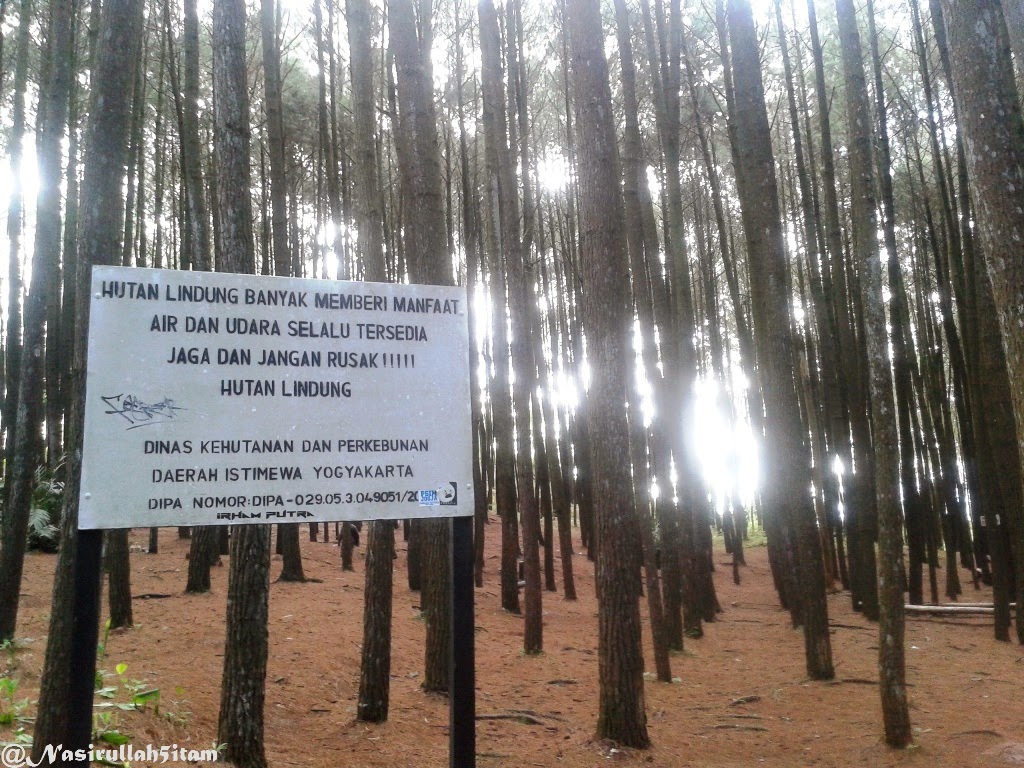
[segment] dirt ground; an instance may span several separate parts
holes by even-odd
[[[741,586],[733,585],[728,555],[717,552],[716,588],[724,611],[699,640],[687,640],[686,652],[672,657],[674,684],[646,683],[651,750],[619,750],[593,739],[597,701],[596,612],[592,569],[582,555],[575,560],[579,601],[566,603],[558,593],[544,593],[544,655],[526,657],[521,652],[522,619],[499,609],[499,527],[493,519],[488,529],[485,587],[476,591],[477,714],[507,716],[477,721],[478,765],[487,768],[533,766],[595,766],[608,762],[660,766],[995,766],[1024,764],[1024,647],[994,641],[988,619],[909,619],[906,638],[909,690],[916,745],[896,753],[883,745],[876,679],[877,628],[852,612],[845,592],[829,596],[836,680],[824,684],[805,677],[802,638],[775,603],[764,548],[749,549]],[[337,545],[311,542],[302,530],[304,569],[317,583],[272,583],[266,711],[266,743],[270,765],[320,768],[347,766],[427,767],[447,765],[447,699],[421,692],[423,624],[417,618],[419,595],[407,590],[403,541],[396,561],[391,716],[386,725],[365,725],[354,720],[359,669],[363,576],[361,548],[354,573],[342,573]],[[215,568],[210,595],[184,595],[187,543],[163,529],[158,556],[145,553],[146,531],[132,533],[133,593],[168,596],[134,600],[135,629],[111,633],[100,666],[121,703],[131,696],[114,670],[125,663],[124,681],[138,680],[161,691],[160,711],[128,712],[112,707],[111,723],[137,746],[149,743],[207,748],[215,741],[223,651],[227,567]],[[54,556],[33,554],[27,560],[14,676],[20,680],[17,698],[35,699],[45,646]],[[991,600],[989,592],[975,593],[965,575],[966,600]],[[10,729],[0,726],[0,742],[10,739]],[[281,569],[280,558],[274,557],[272,580]]]

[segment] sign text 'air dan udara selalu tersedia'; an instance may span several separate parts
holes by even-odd
[[[466,290],[455,287],[348,282],[109,267],[93,268],[80,522],[82,528],[256,523],[468,515],[472,513],[472,468]]]

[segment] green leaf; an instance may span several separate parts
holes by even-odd
[[[127,663],[118,663],[115,668],[116,671],[119,676],[124,674],[128,667]]]
[[[146,703],[159,700],[160,693],[160,689],[156,688],[137,693],[133,698],[134,703],[138,705],[143,705]]]
[[[110,731],[106,731],[99,734],[99,739],[107,743],[115,746],[128,743],[130,741],[130,737],[115,730]]]

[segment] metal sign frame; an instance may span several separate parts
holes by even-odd
[[[353,282],[101,266],[92,273],[79,527],[119,528],[445,517],[473,514],[473,473],[468,312],[464,287]]]

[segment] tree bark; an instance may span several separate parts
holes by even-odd
[[[812,679],[831,679],[834,675],[829,634],[822,551],[812,499],[806,494],[811,482],[811,459],[801,419],[795,377],[795,354],[790,320],[789,285],[770,132],[759,62],[759,49],[749,0],[728,0],[728,13],[736,92],[737,189],[740,196],[751,278],[752,308],[760,378],[765,406],[765,440],[773,447],[766,474],[773,479],[762,491],[768,514],[786,511],[797,548],[807,672]]]
[[[363,617],[363,640],[359,690],[356,718],[367,722],[385,722],[388,716],[390,684],[393,562],[394,542],[394,523],[388,519],[370,523],[367,535],[366,558],[366,576]],[[348,0],[348,8],[362,0]]]
[[[69,391],[72,405],[69,424],[67,474],[61,525],[61,544],[54,579],[47,644],[33,736],[33,760],[42,760],[44,746],[62,743],[66,738],[69,689],[74,575],[81,476],[82,426],[84,421],[85,377],[88,337],[91,267],[95,264],[110,264],[113,254],[119,254],[124,200],[123,182],[130,107],[130,82],[141,47],[144,4],[139,0],[108,0],[103,7],[101,27],[93,69],[91,105],[84,145],[84,175],[81,191],[80,236],[76,276],[79,300],[76,304],[74,350]]]
[[[656,254],[648,254],[644,233],[644,202],[639,189],[646,184],[646,171],[642,162],[642,137],[640,132],[636,91],[636,74],[633,56],[629,15],[624,0],[616,0],[615,4],[625,120],[625,132],[623,142],[623,185],[633,304],[640,320],[645,364],[657,358],[654,343],[655,324],[652,292],[646,264],[647,257],[656,258]],[[655,539],[655,508],[651,499],[646,436],[642,416],[641,394],[637,385],[630,401],[631,459],[644,562],[645,584],[651,627],[656,673],[661,682],[672,682],[669,654],[669,636],[665,625],[662,583],[657,563],[657,545]],[[654,367],[645,365],[645,378]],[[672,541],[672,537],[663,537],[663,541]]]
[[[627,398],[633,359],[630,336],[631,318],[623,203],[619,187],[620,175],[599,5],[595,0],[568,0],[566,10],[579,141],[578,151],[579,203],[582,244],[579,263],[585,289],[582,309],[593,374],[589,393],[591,437],[590,447],[595,520],[597,528],[597,559],[599,695],[597,735],[633,748],[649,746],[645,709],[636,559],[638,529],[628,462],[628,426],[623,405]]]
[[[281,550],[283,565],[279,580],[289,582],[305,582],[306,580],[303,570],[299,536],[299,523],[294,523],[278,524],[278,540]]]
[[[114,529],[105,532],[106,545],[105,558],[105,568],[108,574],[109,593],[108,597],[110,617],[109,622],[110,629],[133,627],[132,602],[130,579],[129,529]]]
[[[227,603],[227,623],[217,742],[226,744],[224,757],[242,768],[266,768],[264,733],[265,678],[267,665],[270,544],[270,526],[262,524],[236,526],[232,534]],[[216,0],[213,9],[214,86],[216,90],[214,143],[218,170],[218,215],[223,261],[218,265],[226,271],[253,275],[255,268],[252,222],[250,156],[250,120],[245,51],[246,8],[243,0]]]
[[[355,204],[364,278],[373,281],[386,281],[378,172],[377,168],[372,46],[374,37],[370,3],[366,0],[346,0],[352,82],[354,145]],[[386,520],[371,522],[367,532],[363,624],[363,637],[357,718],[369,722],[383,722],[388,718],[390,686],[394,536],[394,523]]]
[[[1006,24],[1000,4],[994,0],[944,0],[943,7],[952,63],[953,89],[960,129],[963,133],[965,153],[980,238],[1000,325],[1016,424],[1018,460],[1024,460],[1024,336],[1024,265],[1020,258],[1020,243],[1024,235],[1024,125],[1019,94],[1015,88]],[[1016,553],[1024,552],[1024,526],[1018,509],[1014,523],[1009,529],[1014,539],[1011,545]],[[998,513],[986,516],[986,526],[1009,524]],[[1018,636],[1024,638],[1018,606]],[[1018,581],[1024,568],[1018,554]]]
[[[397,146],[406,232],[416,233],[404,240],[409,276],[414,283],[451,285],[453,281],[445,221],[442,178],[430,55],[432,37],[430,3],[422,0],[414,9],[413,0],[393,0],[389,9],[389,31],[395,56],[397,95],[399,110]],[[451,525],[448,519],[429,519],[421,522],[424,573],[422,604],[427,627],[425,650],[424,689],[434,691],[447,691],[450,663],[448,648],[451,609],[450,558]]]
[[[211,587],[210,567],[220,560],[217,543],[217,528],[210,526],[198,526],[190,542],[189,559],[186,588],[185,593],[204,593],[209,591]]]
[[[836,0],[836,6],[846,92],[847,118],[851,133],[849,152],[851,183],[851,213],[858,285],[864,322],[864,340],[867,352],[878,522],[879,669],[881,701],[886,742],[892,747],[901,748],[912,742],[905,678],[902,566],[903,550],[900,505],[899,451],[892,377],[890,369],[881,268],[878,245],[874,169],[872,158],[872,124],[855,10],[852,0]]]
[[[0,533],[0,633],[0,640],[14,638],[35,472],[41,453],[40,436],[43,415],[45,327],[51,301],[59,301],[59,279],[61,243],[61,142],[66,129],[73,43],[72,22],[74,11],[74,0],[60,0],[51,5],[48,76],[39,105],[37,149],[40,183],[36,211],[36,226],[31,286],[24,310],[25,327],[22,341],[17,400],[8,474],[7,495]],[[15,250],[11,250],[10,259],[20,258]]]
[[[831,134],[829,90],[825,79],[823,52],[818,33],[814,0],[807,0],[815,75],[815,86],[821,142],[821,164],[827,256],[822,263],[823,286],[832,303],[842,364],[848,374],[839,378],[840,391],[845,393],[853,445],[845,438],[838,441],[837,447],[844,469],[845,511],[852,600],[854,609],[862,611],[871,620],[878,619],[878,599],[875,572],[875,501],[872,452],[867,400],[860,371],[862,366],[857,350],[854,323],[849,307],[842,230],[840,220],[833,144]],[[856,476],[851,472],[854,465],[858,468]]]
[[[22,144],[26,129],[26,113],[25,96],[28,79],[30,34],[32,5],[31,0],[21,0],[19,7],[19,22],[16,48],[12,124],[9,142],[10,167],[17,170],[13,175],[13,183],[8,204],[7,234],[9,241],[8,270],[8,300],[5,345],[5,371],[6,391],[2,411],[2,428],[6,435],[5,450],[5,473],[9,473],[10,465],[14,458],[13,453],[14,432],[21,379],[22,337],[23,322],[21,301],[23,285],[21,243],[24,212],[24,192],[21,182],[21,170],[23,158]],[[3,585],[19,583],[4,580]]]
[[[198,271],[212,269],[210,230],[203,179],[198,109],[199,89],[199,20],[196,0],[184,0],[183,59],[183,78],[180,145],[186,227],[184,249],[190,256],[190,266]],[[185,592],[208,592],[210,588],[210,566],[220,561],[214,531],[203,532],[198,526],[190,543],[188,578]]]
[[[517,512],[522,530],[522,546],[524,562],[524,652],[537,654],[543,648],[542,617],[542,586],[540,578],[539,541],[539,516],[531,451],[531,400],[536,384],[536,368],[532,345],[532,315],[520,223],[519,195],[513,159],[509,146],[497,15],[491,0],[479,2],[485,134],[489,174],[497,186],[497,214],[501,248],[504,257],[510,315],[515,329],[511,337],[511,356],[517,382],[511,396],[515,420],[512,439],[517,448],[515,459],[515,479],[517,491]]]

